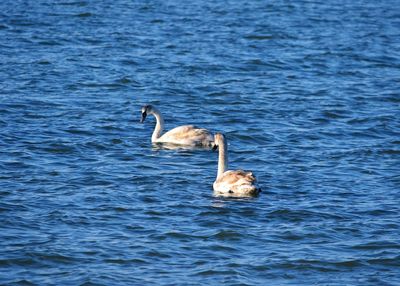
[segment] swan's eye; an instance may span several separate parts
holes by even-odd
[[[142,114],[140,122],[143,123],[147,116],[147,114],[145,110],[143,113],[142,111]]]

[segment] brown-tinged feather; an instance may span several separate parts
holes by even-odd
[[[240,180],[242,180],[250,184],[256,181],[256,179],[252,173],[241,170],[237,170],[233,171],[228,171],[223,174],[216,181],[216,183],[220,183],[223,182],[227,184],[235,184]]]
[[[165,141],[173,143],[186,142],[184,141],[191,142],[194,144],[203,144],[210,145],[213,140],[212,136],[208,130],[191,125],[177,127],[165,133],[159,140],[161,142]]]

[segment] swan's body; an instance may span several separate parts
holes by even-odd
[[[143,122],[148,114],[154,115],[156,119],[156,125],[151,138],[152,143],[163,143],[179,145],[193,146],[214,147],[214,140],[212,135],[207,129],[199,128],[195,126],[191,125],[180,126],[173,129],[161,135],[164,128],[164,121],[162,116],[160,112],[154,107],[150,105],[147,105],[142,108],[142,117],[141,122]]]
[[[258,195],[261,189],[256,186],[256,180],[255,176],[251,172],[240,170],[233,170],[225,171],[228,167],[227,148],[227,144],[224,135],[218,132],[215,136],[215,143],[218,147],[219,151],[218,170],[217,178],[213,184],[214,193],[218,196],[245,197],[249,197]]]

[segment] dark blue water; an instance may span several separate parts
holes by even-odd
[[[0,6],[0,285],[400,285],[400,7],[397,1],[190,1],[63,1],[1,1]],[[141,106],[148,103],[156,105],[164,114],[167,129],[190,123],[227,134],[231,167],[253,170],[263,190],[262,196],[252,199],[221,199],[212,196],[212,183],[216,177],[217,153],[203,150],[166,150],[151,146],[150,139],[155,121],[151,117],[143,125],[139,124]]]

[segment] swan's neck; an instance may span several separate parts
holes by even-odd
[[[162,116],[160,112],[153,107],[153,113],[151,113],[155,116],[156,120],[156,125],[151,138],[152,142],[156,142],[158,138],[160,138],[162,132],[164,128],[164,121]]]
[[[225,143],[224,141],[219,144],[219,150],[218,167],[218,171],[217,178],[221,176],[228,168],[227,148],[227,146],[226,141]]]

